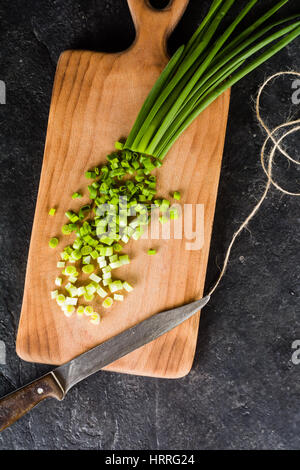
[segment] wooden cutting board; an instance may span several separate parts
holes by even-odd
[[[164,11],[153,10],[144,0],[128,0],[137,33],[135,42],[129,50],[115,55],[85,51],[66,51],[61,55],[57,68],[52,97],[43,164],[30,246],[21,316],[17,339],[17,352],[24,360],[52,364],[61,364],[157,312],[184,304],[202,296],[209,250],[229,104],[229,92],[225,93],[204,112],[179,139],[167,156],[162,167],[157,172],[159,197],[169,197],[174,190],[180,190],[182,195],[181,204],[204,204],[204,246],[198,251],[186,251],[186,239],[156,240],[142,240],[130,242],[125,249],[132,259],[132,263],[115,271],[117,278],[125,279],[134,284],[135,290],[126,296],[126,300],[103,313],[101,325],[96,327],[90,324],[87,318],[65,317],[54,301],[50,299],[50,291],[55,289],[54,280],[59,273],[56,264],[63,247],[70,242],[70,238],[61,236],[61,226],[66,223],[65,210],[76,209],[89,199],[71,200],[73,191],[85,190],[87,183],[84,174],[88,169],[105,162],[106,155],[114,150],[114,141],[128,135],[143,101],[168,60],[166,52],[166,40],[185,10],[188,0],[176,0]],[[195,316],[162,337],[108,366],[109,370],[128,373],[170,378],[182,377],[190,371],[194,356],[198,331],[199,315]],[[48,248],[48,240],[54,236],[59,236],[60,242],[56,250]],[[156,256],[148,256],[146,250],[151,247],[158,249]],[[54,218],[48,215],[50,207],[58,207]],[[101,313],[100,302],[94,308]]]

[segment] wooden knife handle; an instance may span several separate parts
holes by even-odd
[[[43,400],[50,397],[55,398],[58,400],[62,400],[64,396],[64,392],[51,373],[48,374],[0,399],[0,432],[12,424],[33,408],[35,406]]]

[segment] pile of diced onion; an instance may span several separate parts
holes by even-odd
[[[67,317],[71,316],[76,312],[78,317],[88,316],[91,323],[96,325],[100,323],[100,314],[90,305],[83,305],[92,302],[99,296],[103,308],[108,309],[116,302],[124,301],[124,293],[132,292],[133,288],[129,282],[111,278],[114,270],[130,263],[129,255],[120,253],[124,245],[131,239],[138,240],[144,232],[144,226],[148,224],[151,207],[153,203],[158,207],[161,214],[159,218],[161,223],[179,217],[175,209],[170,209],[170,202],[165,199],[157,199],[153,200],[156,193],[156,177],[150,174],[153,170],[161,166],[160,160],[123,149],[119,141],[116,145],[118,151],[107,156],[107,163],[100,168],[97,167],[85,174],[86,178],[93,180],[88,189],[91,202],[81,207],[78,213],[70,210],[65,213],[70,222],[62,226],[62,235],[69,236],[75,233],[76,237],[72,244],[67,245],[60,254],[61,259],[56,263],[61,272],[55,279],[56,289],[51,292],[51,298],[55,300]],[[59,242],[58,238],[51,238],[48,245],[52,248],[56,248]],[[72,195],[73,200],[83,197],[81,193],[77,192]],[[54,216],[56,208],[50,208],[49,215]],[[173,194],[175,199],[180,200],[180,195],[177,191]],[[147,254],[152,255],[157,252],[150,248]]]

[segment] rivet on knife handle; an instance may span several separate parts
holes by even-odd
[[[33,408],[35,406],[43,400],[50,397],[55,398],[58,400],[62,400],[64,396],[63,391],[51,373],[50,373],[33,382],[0,399],[0,432],[12,424]]]

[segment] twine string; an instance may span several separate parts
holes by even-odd
[[[227,269],[233,245],[238,237],[257,213],[261,207],[268,194],[270,187],[273,186],[279,191],[284,194],[296,197],[300,197],[300,193],[290,192],[277,183],[273,177],[274,157],[277,150],[278,150],[280,155],[284,157],[289,161],[297,165],[300,165],[300,161],[293,158],[282,148],[281,144],[287,137],[295,132],[300,131],[300,119],[292,121],[285,122],[271,130],[269,128],[261,116],[261,97],[264,90],[268,84],[276,78],[285,75],[292,75],[300,77],[300,73],[293,71],[283,71],[270,76],[262,85],[259,89],[256,100],[256,116],[258,121],[267,134],[267,136],[263,144],[260,155],[260,159],[262,168],[267,177],[267,181],[262,195],[257,203],[235,233],[234,234],[228,247],[225,256],[222,268],[216,282],[209,292],[208,296],[212,295],[219,285]],[[275,137],[281,129],[284,131],[280,138]],[[271,140],[272,146],[270,150],[267,152],[267,146]],[[286,130],[292,126],[294,126],[290,129]]]

